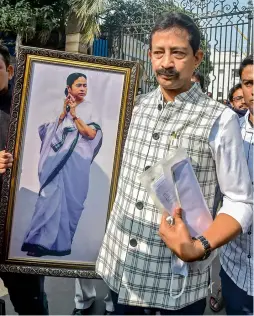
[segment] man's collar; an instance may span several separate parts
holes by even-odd
[[[196,103],[199,98],[204,97],[204,93],[202,91],[199,83],[193,83],[190,89],[187,91],[180,94],[175,97],[175,102],[183,103],[184,102]],[[160,88],[159,86],[158,89],[156,91],[156,96],[158,92],[158,101],[163,103],[166,104],[169,102],[163,102],[164,98]]]
[[[254,123],[250,122],[249,118],[250,114],[249,110],[248,110],[244,117],[246,126],[246,130],[247,132],[251,132],[253,133],[254,131],[253,124]]]

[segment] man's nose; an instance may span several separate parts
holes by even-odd
[[[174,60],[173,56],[169,53],[165,53],[163,57],[162,63],[162,67],[167,69],[168,68],[174,68],[175,64],[174,65]]]

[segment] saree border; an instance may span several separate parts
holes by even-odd
[[[7,171],[3,178],[2,192],[0,203],[0,271],[5,272],[16,272],[21,273],[65,277],[100,278],[95,272],[95,262],[66,261],[62,260],[58,262],[50,260],[27,258],[8,258],[8,254],[10,245],[12,222],[16,196],[19,185],[24,147],[25,135],[28,107],[28,100],[31,82],[33,62],[38,62],[87,68],[124,74],[124,81],[120,112],[113,165],[113,171],[111,180],[106,225],[107,224],[113,205],[116,194],[118,179],[120,171],[123,149],[129,126],[131,119],[134,100],[137,91],[139,71],[139,66],[137,62],[119,60],[63,51],[48,50],[39,48],[21,46],[19,52],[16,69],[16,78],[12,102],[11,118],[8,135],[7,150],[13,154],[14,160],[13,168]]]

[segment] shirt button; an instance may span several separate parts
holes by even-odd
[[[176,138],[177,136],[176,132],[174,130],[171,134],[171,138],[172,137]]]
[[[249,260],[251,257],[251,255],[248,255]]]
[[[161,111],[162,109],[162,105],[160,103],[158,106],[158,110]]]
[[[140,210],[144,209],[142,208],[144,207],[142,202],[140,201],[136,203],[136,207]]]
[[[250,232],[249,230],[248,235],[251,235],[251,231]]]
[[[130,240],[130,244],[132,247],[136,247],[137,245],[137,240],[133,238]]]
[[[151,167],[149,166],[145,166],[144,170],[146,171],[147,170]]]
[[[159,133],[154,133],[152,137],[153,137],[154,140],[158,140],[160,136],[159,137]]]

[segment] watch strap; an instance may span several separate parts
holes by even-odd
[[[199,236],[191,238],[194,240],[199,240],[201,243],[205,251],[204,256],[199,260],[201,261],[206,260],[210,255],[212,251],[209,241],[203,236],[201,235]]]

